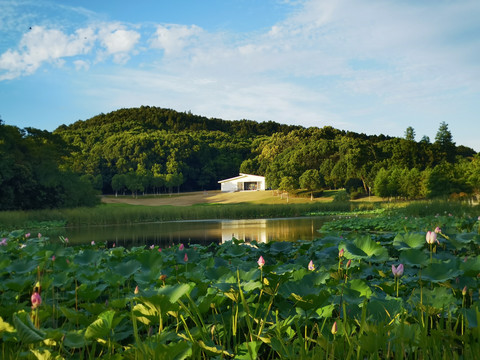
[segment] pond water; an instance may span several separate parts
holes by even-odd
[[[318,229],[330,218],[327,217],[303,217],[299,218],[271,219],[225,220],[178,221],[147,223],[127,225],[94,226],[45,231],[45,235],[53,239],[61,235],[69,238],[71,244],[89,243],[93,240],[97,243],[105,243],[109,246],[115,244],[127,247],[153,244],[162,247],[182,243],[201,244],[208,245],[213,242],[220,243],[229,240],[233,237],[247,241],[255,240],[259,242],[279,241],[312,240],[319,237]]]

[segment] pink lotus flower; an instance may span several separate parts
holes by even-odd
[[[265,261],[263,257],[264,256],[260,256],[257,262],[257,263],[261,269],[265,264]]]
[[[313,271],[315,270],[315,265],[314,265],[312,260],[311,259],[308,265],[308,270]]]
[[[51,255],[53,256],[51,258],[52,262],[54,262],[56,258],[55,255]]]
[[[188,262],[188,257],[187,253],[185,253],[184,260],[184,262]]]
[[[65,239],[64,237],[64,242],[67,243],[69,243],[69,239],[66,237]]]
[[[344,255],[344,249],[342,248],[339,252],[339,258],[342,258]]]
[[[0,243],[0,246],[6,246],[7,244],[7,239],[5,238],[4,237]]]
[[[150,247],[150,249],[154,249],[155,245],[154,247],[153,243]]]
[[[36,309],[37,307],[41,305],[42,301],[40,294],[38,292],[34,292],[31,297],[32,307],[32,309]]]
[[[426,235],[426,242],[431,245],[435,243],[436,242],[438,243],[437,237],[437,233],[436,233],[433,231],[428,231]]]
[[[403,275],[404,271],[404,266],[403,264],[399,264],[396,268],[392,263],[392,272],[395,278],[396,277],[401,277]]]
[[[113,243],[112,246],[114,249],[116,247],[116,243]]]
[[[42,236],[42,234],[40,233],[38,233],[38,238],[41,238]]]
[[[31,234],[30,233],[26,233],[25,236],[26,240],[27,239],[29,238]]]
[[[337,324],[336,320],[332,326],[331,331],[331,332],[334,336],[336,334],[338,329],[337,328]]]
[[[162,252],[162,249],[160,248],[159,247],[158,252]]]
[[[91,243],[92,247],[93,246],[95,245],[95,241],[92,240]]]
[[[440,228],[437,226],[434,231],[436,234],[441,233],[442,232],[441,228]]]
[[[182,242],[179,246],[179,250],[184,250],[184,246]]]

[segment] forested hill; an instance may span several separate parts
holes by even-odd
[[[101,114],[85,121],[78,121],[69,126],[61,125],[56,132],[72,131],[77,132],[95,130],[98,134],[103,136],[122,131],[140,131],[161,130],[177,132],[184,131],[218,131],[242,137],[249,137],[261,135],[271,135],[279,132],[284,133],[303,128],[300,126],[286,125],[277,123],[273,121],[263,122],[258,122],[250,120],[229,121],[215,118],[207,118],[203,116],[195,115],[190,112],[178,112],[174,110],[147,106],[143,106],[139,108],[122,109],[106,114]]]
[[[62,125],[55,132],[74,150],[64,160],[64,166],[83,175],[102,192],[154,192],[181,189],[186,191],[218,188],[218,180],[234,176],[241,172],[265,175],[269,186],[273,188],[289,189],[318,187],[335,188],[346,186],[356,193],[375,192],[379,195],[413,198],[447,196],[453,193],[475,193],[480,187],[480,159],[472,149],[456,145],[446,123],[441,123],[434,143],[428,137],[416,142],[414,128],[408,127],[402,139],[382,135],[374,136],[343,131],[327,126],[321,128],[284,125],[272,121],[259,123],[251,120],[230,121],[211,118],[154,107],[143,106],[139,108],[123,109],[106,114],[101,114],[85,121],[78,121],[69,126]]]

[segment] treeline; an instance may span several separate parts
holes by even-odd
[[[0,210],[38,209],[47,208],[58,208],[95,205],[98,201],[96,194],[90,183],[63,166],[63,159],[70,156],[69,147],[60,136],[52,133],[31,128],[22,129],[12,126],[5,125],[0,118]]]
[[[351,198],[372,194],[384,197],[412,199],[446,197],[467,197],[480,193],[480,157],[470,148],[455,145],[447,124],[441,123],[434,142],[425,137],[419,143],[414,140],[415,132],[412,126],[406,129],[404,138],[389,138],[382,136],[367,136],[360,134],[344,133],[329,127],[296,130],[286,134],[279,134],[257,141],[253,149],[251,157],[242,163],[241,172],[265,174],[269,186],[285,190],[295,189],[300,187],[309,189],[345,187]],[[310,182],[305,182],[306,177]]]
[[[474,150],[454,143],[447,124],[441,123],[433,143],[425,136],[419,141],[415,141],[415,130],[411,127],[406,129],[404,138],[395,138],[382,135],[374,136],[343,131],[327,126],[322,128],[281,125],[272,121],[260,123],[248,120],[232,121],[213,119],[172,110],[146,106],[141,108],[124,109],[96,116],[86,121],[79,121],[69,126],[61,126],[55,132],[73,149],[66,163],[71,170],[87,175],[94,186],[106,193],[153,193],[181,190],[186,191],[218,188],[218,180],[238,175],[238,171],[267,176],[267,187],[288,190],[303,188],[313,191],[322,188],[346,188],[352,198],[373,193],[383,197],[424,198],[456,195],[467,196],[479,192],[479,159]]]
[[[339,130],[328,126],[322,128],[282,125],[272,121],[259,123],[251,120],[229,121],[209,118],[162,108],[144,106],[139,108],[122,109],[67,126],[62,125],[52,133],[29,128],[24,130],[2,124],[0,151],[0,189],[1,209],[70,206],[91,202],[94,192],[135,194],[218,189],[218,180],[238,175],[239,171],[266,176],[268,188],[290,190],[301,188],[311,191],[328,188],[346,188],[351,198],[374,194],[384,197],[416,199],[448,196],[465,197],[480,193],[480,157],[473,149],[455,144],[447,124],[441,123],[433,143],[425,136],[419,141],[415,141],[415,129],[408,127],[403,138],[376,135],[372,136]]]

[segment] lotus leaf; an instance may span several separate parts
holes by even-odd
[[[399,257],[399,262],[405,264],[403,265],[408,265],[416,267],[423,267],[427,265],[428,265],[429,259],[428,255],[423,251],[418,249],[412,249],[407,249],[401,252],[400,256]]]
[[[428,280],[434,282],[444,282],[455,278],[463,274],[463,271],[459,267],[458,262],[454,261],[447,261],[449,262],[436,263],[432,263],[427,266],[422,272],[422,279]]]
[[[31,344],[36,343],[45,339],[45,332],[41,330],[35,328],[29,316],[26,312],[22,311],[13,315],[13,323],[17,332],[17,336],[23,344]]]
[[[396,235],[393,241],[393,246],[399,250],[415,249],[419,249],[425,246],[426,240],[424,233],[406,233],[404,234],[400,234]]]

